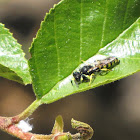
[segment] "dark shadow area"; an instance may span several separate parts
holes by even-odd
[[[24,36],[26,36],[30,34],[31,34],[31,33],[37,22],[36,19],[35,19],[31,17],[23,16],[19,17],[21,16],[15,18],[14,16],[14,18],[10,16],[10,17],[8,16],[6,17],[1,21],[6,24],[5,25],[5,26],[10,29],[11,28],[12,28]]]

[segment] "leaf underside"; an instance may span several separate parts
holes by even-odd
[[[5,28],[3,24],[0,24],[0,76],[4,77],[11,80],[24,84],[28,84],[31,83],[31,79],[29,71],[28,63],[26,59],[24,57],[25,54],[23,52],[21,48],[21,45],[17,43],[17,42],[13,37],[11,33]]]
[[[30,51],[32,58],[29,60],[30,70],[32,76],[33,86],[37,98],[42,98],[42,103],[50,103],[61,98],[71,94],[89,89],[100,85],[105,84],[124,77],[133,73],[139,71],[140,67],[136,65],[127,70],[131,64],[130,62],[134,63],[138,58],[139,54],[139,32],[137,32],[139,29],[139,20],[137,20],[140,16],[139,7],[140,9],[140,4],[139,0],[123,0],[125,1],[118,0],[114,1],[110,0],[105,1],[101,0],[63,0],[52,9],[51,9],[49,14],[47,14],[44,20],[41,24],[41,27],[37,34],[37,35],[32,44]],[[81,83],[78,88],[76,85],[72,86],[71,81],[72,77],[72,73],[76,67],[77,67],[82,63],[81,60],[86,60],[91,57],[98,54],[108,56],[115,56],[120,59],[121,63],[105,76],[98,76],[93,83],[89,87],[89,83]],[[136,43],[134,40],[137,38]]]

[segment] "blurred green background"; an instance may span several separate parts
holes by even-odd
[[[33,114],[30,118],[34,118],[30,122],[34,127],[32,132],[37,133],[46,134],[50,134],[52,128],[54,123],[55,117],[58,115],[62,115],[64,119],[65,127],[65,131],[69,131],[75,133],[76,131],[72,129],[70,124],[71,118],[87,123],[94,129],[95,133],[92,139],[95,140],[140,140],[140,91],[140,72],[131,76],[107,85],[96,88],[82,93],[69,96],[52,104],[40,106]],[[54,4],[59,2],[59,0],[0,0],[0,20],[6,27],[10,29],[14,36],[22,46],[23,49],[26,54],[26,58],[29,59],[30,57],[28,50],[32,41],[33,37],[35,37],[36,33],[40,26],[41,21],[42,21],[45,15]],[[16,115],[20,113],[26,108],[35,100],[35,96],[32,90],[32,86],[30,85],[24,86],[12,81],[0,77],[0,116],[12,116]],[[1,131],[0,132],[0,140],[15,140],[17,139]]]

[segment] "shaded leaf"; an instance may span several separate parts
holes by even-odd
[[[26,59],[24,57],[25,54],[23,52],[21,48],[21,45],[17,43],[17,41],[13,38],[12,34],[7,30],[9,29],[4,28],[4,25],[2,24],[0,24],[0,76],[4,77],[11,80],[24,84],[28,84],[31,83],[31,79],[29,71],[28,63]]]

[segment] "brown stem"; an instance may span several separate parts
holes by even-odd
[[[12,117],[0,117],[0,129],[20,139],[25,140],[53,140],[51,139],[55,140],[59,140],[61,139],[65,140],[69,139],[74,140],[81,139],[83,137],[82,134],[79,133],[72,135],[68,132],[67,133],[63,133],[63,131],[58,133],[47,135],[33,134],[35,133],[24,132],[19,128],[18,128],[16,124],[21,120],[25,119],[31,115],[38,107],[40,104],[41,106],[41,101],[39,100],[35,100],[27,109],[20,114],[16,116]],[[82,125],[82,130],[85,128],[85,123],[79,123],[78,121],[78,127],[79,125],[79,124]],[[75,124],[73,121],[74,126],[77,126],[77,120]],[[86,132],[84,131],[82,131],[82,132]]]
[[[24,132],[15,125],[11,125],[9,126],[2,131],[4,131],[20,139],[25,140],[50,140],[55,139],[53,140],[58,140],[62,138],[63,139],[64,137],[64,140],[67,140],[68,137],[71,137],[72,140],[76,140],[80,138],[80,134],[78,133],[74,135],[72,135],[68,132],[69,133],[61,133],[55,134],[45,135],[37,134],[26,132]]]
[[[1,117],[0,115],[0,129],[7,132],[8,133],[15,136],[20,138],[21,137],[21,139],[25,139],[23,138],[28,136],[29,138],[30,134],[32,136],[30,133],[26,133],[22,132],[22,130],[18,128],[15,124],[16,124],[20,121],[25,119],[31,115],[41,104],[40,100],[35,100],[31,105],[20,114],[12,117]],[[20,137],[19,136],[20,134]]]
[[[0,117],[0,129],[4,129],[8,127],[10,125],[12,125],[18,123],[20,121],[25,119],[31,115],[39,106],[40,104],[41,106],[41,104],[40,100],[35,100],[29,107],[20,114],[16,116],[10,117]]]
[[[20,114],[14,117],[13,120],[17,122],[17,121],[20,122],[18,121],[23,120],[30,116],[41,104],[41,101],[39,100],[35,100],[29,107]]]

